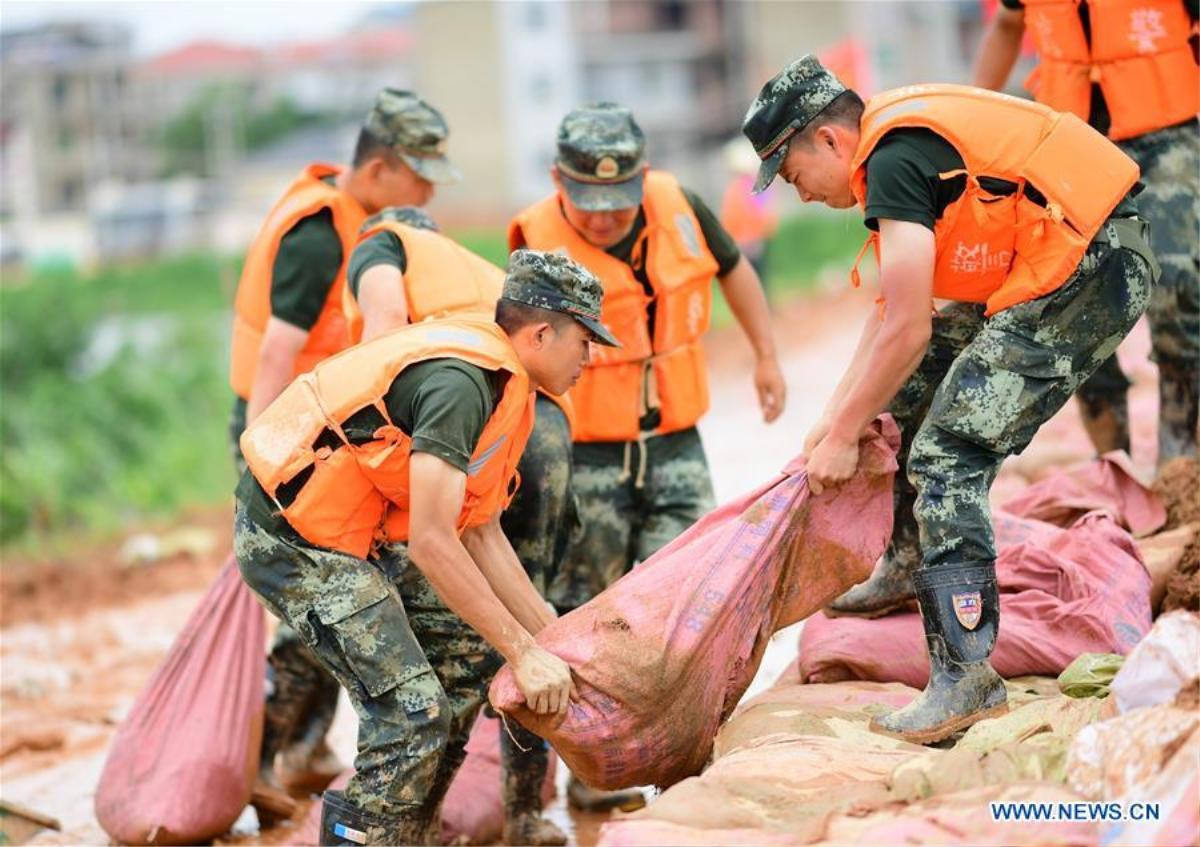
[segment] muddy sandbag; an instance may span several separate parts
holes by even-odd
[[[1180,456],[1162,465],[1153,487],[1154,491],[1163,501],[1167,512],[1166,530],[1191,523],[1200,522],[1200,459]]]
[[[1117,801],[1126,811],[1136,804],[1154,804],[1158,812],[1157,816],[1146,816],[1146,820],[1127,820],[1114,822],[1104,833],[1106,845],[1147,845],[1167,847],[1178,845],[1194,845],[1200,842],[1200,730],[1196,730],[1167,762],[1159,773],[1128,789]]]
[[[265,612],[243,581],[232,555],[115,733],[96,791],[94,804],[97,820],[113,840],[125,844],[192,844],[205,842],[227,831],[248,804],[257,772],[261,732],[265,662]]]
[[[1067,529],[1009,516],[995,522],[999,552],[996,565],[1001,607],[999,637],[990,661],[1000,675],[1007,678],[1029,674],[1058,676],[1081,652],[1128,653],[1150,629],[1150,578],[1140,560],[1131,535],[1106,514],[1092,512]],[[928,664],[920,615],[910,612],[872,620],[849,617],[829,618],[819,613],[807,621],[801,633],[798,668],[802,682],[829,682],[852,679],[900,682],[919,689],[928,682]]]
[[[1150,632],[1131,652],[1110,686],[1119,711],[1123,713],[1146,706],[1153,706],[1171,702],[1198,673],[1197,657],[1200,657],[1200,614],[1180,610],[1162,615],[1155,623]]]
[[[1183,709],[1172,704],[1142,708],[1084,728],[1077,736],[1071,748],[1067,766],[1069,783],[1072,789],[1093,801],[1115,801],[1136,787],[1153,779],[1166,770],[1176,756],[1183,755],[1193,769],[1200,763],[1196,758],[1197,744],[1188,742],[1200,729],[1200,713],[1194,709]]]
[[[1136,543],[1143,562],[1152,579],[1151,598],[1152,611],[1156,614],[1177,609],[1200,609],[1200,528],[1200,523],[1187,524],[1138,539]]]
[[[1109,653],[1084,653],[1077,657],[1058,677],[1059,687],[1063,694],[1075,698],[1103,698],[1109,696],[1111,684],[1125,660],[1123,656]]]
[[[904,707],[921,692],[897,683],[851,681],[831,685],[813,684],[777,685],[738,707],[737,711],[721,728],[714,742],[713,757],[717,758],[772,735],[820,735],[830,737],[860,737],[866,746],[895,747],[889,737],[872,733],[866,728],[871,718]]]
[[[1161,609],[1163,613],[1179,610],[1200,611],[1200,535],[1196,535],[1191,540],[1181,555],[1174,568],[1167,578]]]
[[[1166,523],[1167,514],[1161,497],[1141,482],[1127,454],[1116,450],[1079,467],[1058,472],[1030,486],[1021,494],[1005,502],[1001,508],[1008,513],[1065,527],[1071,526],[1082,516],[1094,511],[1104,511],[1137,536],[1153,533]]]
[[[678,538],[584,606],[555,621],[538,634],[537,642],[570,664],[580,696],[559,725],[526,709],[510,668],[504,667],[491,685],[490,698],[495,705],[550,742],[577,776],[594,787],[610,789],[649,784],[669,785],[698,772],[708,759],[717,727],[730,714],[754,676],[771,634],[810,615],[842,592],[867,577],[891,535],[892,487],[899,439],[896,424],[886,416],[875,422],[860,444],[859,470],[852,479],[815,497],[810,494],[802,456],[795,459],[770,483],[709,513]]]

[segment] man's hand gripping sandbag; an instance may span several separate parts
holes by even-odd
[[[809,490],[802,456],[795,459],[770,483],[709,513],[671,543],[591,601],[538,633],[537,643],[566,661],[574,672],[578,695],[570,701],[565,719],[534,714],[524,702],[510,667],[504,667],[491,684],[490,698],[495,707],[549,741],[576,775],[593,787],[611,789],[647,784],[668,785],[699,772],[710,756],[713,736],[752,680],[771,634],[812,614],[848,588],[867,578],[889,541],[892,527],[892,488],[900,433],[889,416],[874,422],[861,441],[858,472],[846,482],[815,497]]]

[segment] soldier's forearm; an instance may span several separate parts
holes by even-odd
[[[464,533],[462,542],[497,597],[524,628],[535,635],[555,617],[547,604],[534,587],[497,520]]]
[[[1001,6],[985,32],[972,73],[972,85],[998,91],[1003,90],[1018,56],[1024,31],[1023,12]]]

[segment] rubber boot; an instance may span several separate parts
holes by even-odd
[[[640,789],[629,789],[608,791],[590,788],[572,774],[569,780],[567,793],[569,806],[580,811],[597,812],[616,810],[628,812],[643,808],[646,804],[645,798]]]
[[[928,744],[942,740],[975,723],[1007,712],[1007,694],[1003,681],[988,662],[998,634],[999,600],[993,564],[942,567],[917,571],[913,578],[922,615],[930,664],[930,680],[923,693],[906,707],[870,722],[872,730],[918,744]]]
[[[425,844],[425,826],[423,821],[408,817],[370,813],[356,807],[347,800],[342,791],[328,790],[323,793],[319,842],[322,847],[349,845],[406,845]]]
[[[1197,429],[1200,406],[1200,388],[1195,367],[1182,362],[1159,360],[1159,378],[1160,408],[1158,439],[1159,453],[1157,462],[1160,467],[1165,463],[1181,456],[1195,457],[1197,453]]]
[[[867,580],[855,586],[834,600],[824,611],[828,617],[851,616],[875,618],[897,611],[912,609],[916,604],[911,575],[920,567],[921,557],[915,519],[898,517],[895,522],[893,538],[886,553]],[[911,502],[906,515],[912,516]]]
[[[280,782],[288,791],[304,795],[321,793],[346,767],[326,743],[326,736],[334,719],[340,688],[332,678],[327,675],[321,681],[299,719],[299,725],[294,728],[291,741],[282,751],[276,766]]]
[[[1098,455],[1102,455],[1115,450],[1122,450],[1128,454],[1131,448],[1130,443],[1129,418],[1127,395],[1123,392],[1116,396],[1094,397],[1079,393],[1079,407],[1082,423]]]
[[[542,789],[549,767],[550,752],[545,740],[514,722],[510,722],[500,732],[502,792],[504,811],[504,822],[502,842],[507,845],[531,845],[535,847],[555,847],[567,844],[567,836],[558,826],[543,816]]]

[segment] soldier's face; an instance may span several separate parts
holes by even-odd
[[[821,126],[809,140],[796,135],[789,143],[789,150],[779,170],[779,176],[794,186],[802,202],[820,202],[837,209],[851,208],[855,203],[850,182],[850,159],[855,149],[838,127]]]
[[[544,324],[539,327],[533,339],[534,361],[526,367],[540,386],[554,394],[563,394],[577,382],[585,365],[589,362],[591,353],[591,333],[574,320],[557,328],[549,324]]]
[[[640,207],[634,206],[629,208],[598,212],[583,210],[573,204],[561,182],[556,170],[552,169],[551,173],[558,190],[565,217],[574,229],[591,245],[603,249],[616,245],[627,236],[632,229]]]

